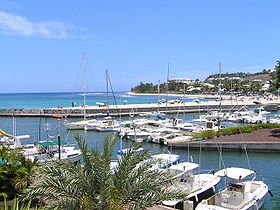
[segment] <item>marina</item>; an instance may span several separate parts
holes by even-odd
[[[2,51],[0,66],[1,74],[0,103],[0,209],[27,210],[35,209],[82,210],[177,210],[280,210],[280,62],[278,56],[280,28],[276,25],[280,20],[279,12],[280,2],[275,0],[267,2],[261,1],[250,2],[241,0],[231,1],[105,1],[38,1],[0,0],[0,40]]]
[[[263,209],[277,209],[279,206],[279,202],[278,198],[280,195],[278,177],[278,173],[279,169],[278,164],[279,160],[278,153],[265,153],[259,152],[257,153],[249,151],[249,157],[251,168],[257,171],[261,181],[263,178],[275,197],[266,196]],[[207,151],[196,149],[194,151],[191,147],[188,154],[188,148],[167,147],[159,144],[152,144],[143,142],[144,149],[147,149],[154,154],[170,152],[181,155],[181,161],[187,161],[191,159],[195,162],[200,164],[200,170],[219,169],[219,152],[212,150]],[[102,148],[106,134],[101,132],[84,131],[74,130],[66,130],[64,126],[61,129],[61,138],[70,145],[77,146],[74,136],[79,135],[83,135],[90,147],[95,148]],[[35,140],[41,138],[42,140],[47,138],[43,125],[41,128],[41,135],[39,138],[38,133],[40,118],[28,117],[17,118],[17,130],[18,134],[30,133],[31,138],[26,140],[24,143],[31,143]],[[234,152],[230,151],[223,151],[223,160],[225,165],[243,167],[247,168],[246,156],[243,151],[238,151]],[[0,123],[2,129],[12,134],[11,126],[12,122],[12,118],[8,117],[2,117]],[[116,159],[117,150],[121,147],[126,148],[132,143],[129,141],[119,140],[114,151],[115,156],[112,159]],[[49,131],[52,135],[55,131],[55,127],[57,120],[53,118],[48,118],[46,122],[50,124],[51,130]],[[46,120],[41,119],[42,123]],[[271,167],[272,165],[276,167]],[[24,125],[26,126],[19,126]]]
[[[249,152],[250,163],[252,161],[251,155],[259,157],[269,156],[274,157],[273,152],[276,156],[280,151],[280,142],[276,136],[272,141],[272,137],[268,138],[271,132],[277,133],[277,129],[268,129],[266,134],[261,130],[262,135],[258,134],[242,134],[241,136],[235,136],[233,141],[231,136],[198,141],[190,140],[186,137],[196,130],[203,129],[194,123],[203,123],[204,120],[209,121],[218,117],[220,112],[228,114],[219,116],[224,118],[222,124],[224,126],[235,126],[245,122],[246,116],[254,116],[259,113],[265,116],[272,111],[275,113],[269,119],[276,119],[278,107],[278,101],[263,101],[262,105],[253,103],[254,99],[244,102],[239,101],[232,106],[232,101],[227,100],[223,100],[221,104],[217,100],[205,101],[198,103],[193,101],[176,104],[167,104],[168,111],[165,104],[158,104],[154,103],[146,104],[134,104],[102,106],[73,107],[67,108],[33,109],[8,109],[10,113],[4,113],[7,109],[1,109],[2,114],[0,124],[2,131],[7,134],[15,132],[11,129],[11,125],[16,122],[16,134],[29,134],[31,138],[22,140],[23,144],[30,145],[35,141],[39,141],[43,142],[48,139],[48,136],[56,134],[56,124],[60,121],[61,138],[75,154],[78,150],[77,144],[74,137],[81,134],[86,140],[90,147],[102,147],[105,137],[110,133],[119,133],[119,141],[118,146],[114,149],[116,155],[120,147],[125,148],[135,141],[142,142],[144,148],[148,148],[154,155],[167,153],[169,152],[180,155],[180,162],[191,161],[199,165],[196,172],[219,168],[219,161],[213,161],[218,158],[221,147],[223,151],[224,162],[229,161],[230,166],[246,167],[246,163],[235,158],[238,156],[244,156],[244,152]],[[162,140],[165,135],[158,136],[157,131],[164,132],[171,132],[173,137],[169,140],[168,139]],[[272,202],[274,198],[266,196],[264,202],[264,206],[277,205]],[[123,130],[119,130],[121,125],[129,125],[128,131],[122,134]],[[72,123],[82,125],[82,129],[73,127],[66,127]],[[194,203],[188,203],[189,209],[198,204],[195,199],[191,199]],[[206,179],[207,175],[202,175],[196,180],[201,180]],[[167,201],[162,203],[169,206],[174,204]],[[266,182],[273,193],[275,193],[269,182]],[[239,117],[233,113],[241,113],[242,118]],[[261,170],[257,174],[267,173]],[[58,152],[53,156],[58,158]],[[249,110],[260,110],[256,112],[249,111]],[[87,121],[83,121],[85,114]],[[202,196],[199,201],[207,197]],[[110,118],[106,115],[110,112]],[[150,144],[152,139],[154,144]],[[279,194],[278,189],[275,194]],[[157,113],[158,109],[162,112]],[[80,118],[82,121],[76,121]],[[231,155],[234,159],[229,158]],[[167,141],[166,145],[163,141]],[[183,205],[179,203],[175,205]],[[38,111],[42,113],[37,114]],[[63,149],[60,151],[67,151]]]

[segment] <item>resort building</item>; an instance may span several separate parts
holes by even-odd
[[[195,81],[189,78],[175,78],[173,79],[168,80],[171,82],[182,83],[189,84],[193,84],[194,82]]]

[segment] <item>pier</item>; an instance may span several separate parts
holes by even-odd
[[[183,142],[176,142],[168,145],[170,149],[173,148],[187,149],[204,150],[215,150],[217,151],[221,149],[223,151],[238,151],[243,152],[246,150],[250,152],[264,152],[268,153],[275,152],[280,152],[280,128],[274,129],[265,129],[254,131],[250,133],[246,133],[235,135],[229,136],[225,136],[217,138],[206,140],[201,141]]]
[[[107,113],[111,116],[116,117],[124,116],[138,115],[142,113],[155,112],[159,112],[169,114],[199,113],[204,113],[210,111],[235,111],[245,106],[252,108],[263,106],[266,110],[271,111],[278,111],[280,104],[280,100],[274,101],[261,101],[257,104],[252,101],[248,100],[244,101],[234,101],[226,100],[221,102],[217,101],[191,102],[180,103],[172,104],[168,103],[158,104],[134,104],[118,105],[102,106],[104,107],[96,106],[76,107],[63,107],[40,109],[42,108],[34,109],[0,109],[0,116],[6,116],[29,117],[50,117],[54,115],[62,115],[66,117],[81,117],[85,114],[92,117],[100,115],[106,115]]]

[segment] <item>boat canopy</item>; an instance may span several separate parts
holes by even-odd
[[[127,149],[118,150],[117,155],[124,155],[128,153],[129,152],[129,148],[125,148]],[[141,152],[145,151],[144,150],[144,148],[140,147],[142,148],[140,148],[136,150],[132,152],[135,154]]]
[[[44,147],[58,145],[58,141],[50,141],[46,142],[38,143],[40,146]],[[68,142],[62,141],[61,140],[61,145],[66,145],[67,143]]]
[[[190,162],[184,162],[174,165],[170,166],[170,169],[182,171],[189,171],[195,169],[199,167],[199,164],[194,163]]]
[[[237,180],[245,179],[244,178],[253,174],[255,174],[255,171],[243,168],[231,167],[232,168],[227,168],[220,170],[215,173],[215,175],[219,176],[223,176],[227,177]]]
[[[1,135],[12,138],[13,136],[14,138],[14,136],[7,133],[1,130],[0,131],[0,135]]]

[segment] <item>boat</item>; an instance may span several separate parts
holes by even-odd
[[[263,206],[263,202],[264,198],[269,191],[268,186],[262,181],[255,181],[256,176],[256,172],[248,169],[235,167],[230,167],[232,168],[227,168],[219,170],[214,174],[220,177],[225,177],[231,181],[227,184],[226,188],[220,192],[205,200],[201,201],[201,203],[197,206],[196,210],[240,210],[259,209]],[[245,180],[249,177],[253,178],[250,180]]]
[[[171,166],[178,164],[180,160],[180,155],[176,154],[165,153],[161,153],[161,154],[152,155],[150,158],[143,161],[136,165],[138,166],[135,167],[139,167],[149,161],[153,161],[152,165],[149,170],[151,171],[169,168]],[[129,152],[129,149],[127,148],[123,149],[118,150],[117,154],[118,160],[116,161],[112,161],[111,164],[111,168],[112,168],[116,169],[118,165],[118,162],[122,160],[123,156]],[[145,150],[141,147],[134,151],[134,154],[136,154],[140,152],[142,152]]]
[[[79,162],[81,159],[81,151],[73,146],[69,146],[65,145],[68,143],[61,141],[61,145],[60,149],[57,141],[40,141],[40,142],[28,145],[26,145],[23,149],[23,154],[24,156],[32,161],[37,158],[39,164],[49,163],[60,158],[62,160],[66,160],[72,162]]]
[[[81,106],[83,109],[83,120],[79,121],[72,122],[68,122],[66,118],[64,125],[63,123],[63,125],[67,128],[65,129],[72,130],[80,130],[84,129],[84,128],[88,123],[96,121],[94,120],[87,120],[86,117],[86,106],[87,108],[86,102],[86,98],[87,92],[86,94],[87,86],[86,82],[87,70],[87,57],[85,53],[84,52],[81,66],[83,71],[83,100],[84,98],[83,105]]]
[[[20,152],[28,159],[32,161],[36,159],[37,159],[39,164],[42,164],[46,162],[51,162],[51,161],[59,159],[60,155],[60,159],[67,160],[73,162],[77,162],[81,160],[81,151],[72,146],[67,146],[65,141],[61,141],[60,143],[61,147],[59,152],[59,148],[58,141],[40,141],[33,144],[22,144],[22,140],[30,138],[30,135],[23,135],[15,136],[8,134],[0,129],[0,135],[4,135],[5,136],[0,139],[0,144],[3,145],[7,146],[13,149],[15,149],[19,148],[23,151]]]
[[[186,194],[185,200],[162,201],[162,205],[178,209],[194,209],[200,201],[213,195],[215,191],[215,187],[221,180],[219,176],[209,173],[204,173],[196,174],[195,169],[199,168],[199,164],[190,162],[185,162],[170,166],[167,171],[172,175],[173,179],[177,179],[177,182],[171,183],[163,187],[169,190],[175,190],[180,191]]]

